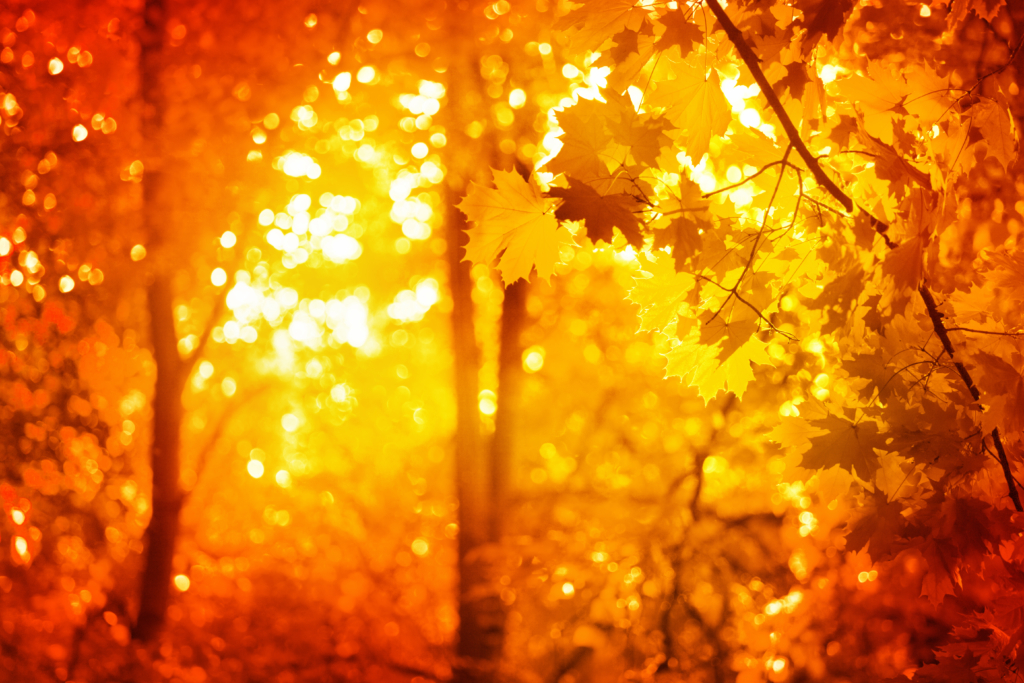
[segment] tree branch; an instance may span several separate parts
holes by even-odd
[[[732,22],[718,0],[707,0],[706,3],[723,27],[730,40],[734,45],[767,99],[770,107],[779,119],[791,143],[796,149],[818,182],[838,201],[845,207],[848,212],[852,212],[854,207],[852,199],[841,190],[824,171],[820,164],[801,139],[798,131],[760,67],[758,58],[746,42],[741,32]]]
[[[980,400],[980,392],[963,363],[955,359],[953,346],[943,321],[943,315],[938,309],[933,297],[929,290],[922,284],[918,289],[924,301],[935,330],[941,342],[946,353],[953,362],[959,374],[975,401]],[[1024,511],[1014,480],[998,427],[995,427],[991,433],[1001,467],[1009,489],[1009,495],[1018,513]]]
[[[851,213],[855,205],[854,201],[826,175],[817,160],[799,137],[799,133],[760,68],[759,61],[739,30],[731,21],[718,0],[705,0],[721,24],[766,97],[772,109],[779,118],[790,139],[790,144],[795,147],[818,181]],[[981,394],[963,363],[957,360],[941,314],[930,291],[922,284],[918,290],[924,302],[935,331],[972,397],[977,401]],[[998,428],[994,428],[991,433],[1008,487],[1010,497],[1017,511],[1024,511]],[[894,249],[897,245],[886,235],[889,226],[862,209],[869,216],[875,229],[882,237],[889,248]]]
[[[195,470],[197,480],[201,478],[207,466],[213,450],[233,418],[241,408],[248,404],[271,388],[272,383],[267,381],[235,400],[230,402],[222,413],[205,443],[198,452]],[[186,499],[191,495],[191,491],[185,494]]]

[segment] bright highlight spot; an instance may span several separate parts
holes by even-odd
[[[184,592],[190,589],[190,578],[183,574],[179,574],[174,577],[173,582],[175,586],[179,591]]]
[[[263,476],[265,469],[263,463],[257,460],[250,460],[247,466],[248,473],[254,478],[258,479]]]
[[[300,420],[295,414],[288,413],[282,417],[281,421],[283,429],[288,432],[294,432],[300,427]]]
[[[332,86],[336,92],[340,93],[346,91],[350,88],[352,79],[350,72],[342,72],[337,75],[332,82]]]
[[[357,81],[364,84],[372,81],[376,75],[375,69],[371,66],[363,66],[357,73]]]
[[[497,408],[496,397],[493,391],[488,390],[484,390],[480,392],[478,404],[480,412],[486,415],[494,415]]]
[[[298,152],[288,152],[275,162],[275,167],[282,171],[287,175],[293,177],[300,177],[305,176],[311,179],[319,178],[321,174],[321,168],[311,156]]]
[[[524,351],[522,360],[524,370],[529,373],[535,373],[543,368],[545,357],[544,349],[538,346],[534,346]]]

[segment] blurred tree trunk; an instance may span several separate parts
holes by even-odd
[[[448,100],[446,125],[450,137],[447,181],[446,237],[450,287],[453,305],[451,317],[457,414],[455,445],[456,491],[458,498],[459,635],[454,673],[456,683],[487,683],[494,682],[504,643],[505,611],[499,596],[496,572],[498,561],[494,532],[495,506],[491,458],[481,431],[479,407],[479,386],[480,352],[475,334],[471,264],[463,260],[468,239],[466,218],[456,207],[471,181],[485,182],[493,147],[487,137],[474,139],[465,134],[468,124],[481,114],[484,88],[479,69],[479,56],[473,41],[477,28],[473,20],[475,3],[465,2],[450,4],[447,13],[448,34],[452,39],[446,87]]]
[[[153,421],[151,452],[152,486],[152,517],[146,533],[145,565],[141,581],[140,604],[133,637],[143,641],[151,640],[159,633],[164,621],[169,595],[175,543],[178,532],[182,495],[180,487],[180,437],[183,409],[181,398],[189,368],[179,355],[173,315],[173,296],[169,272],[161,267],[160,248],[167,232],[167,207],[162,206],[165,180],[159,152],[164,109],[160,80],[163,61],[166,14],[163,0],[146,0],[144,11],[144,27],[141,35],[140,68],[143,144],[146,153],[142,213],[144,229],[155,264],[148,288],[148,307],[153,355],[156,367],[156,378],[152,405]]]
[[[495,416],[495,429],[490,446],[492,503],[493,507],[491,518],[491,540],[497,544],[507,530],[507,519],[512,461],[519,424],[521,383],[522,377],[522,349],[520,338],[527,321],[526,305],[529,283],[523,279],[505,288],[502,310],[498,367],[497,408]]]
[[[481,434],[478,401],[479,352],[473,322],[472,282],[469,263],[461,261],[466,240],[466,219],[454,206],[455,192],[449,186],[448,241],[449,279],[453,301],[452,323],[457,419],[455,442],[456,488],[458,499],[459,616],[460,626],[457,653],[456,680],[473,683],[493,680],[493,668],[502,650],[504,623],[500,602],[493,587],[491,553],[487,552],[491,529],[492,503],[489,468]]]

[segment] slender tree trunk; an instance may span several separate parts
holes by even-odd
[[[185,370],[178,354],[172,311],[172,295],[167,276],[159,274],[149,288],[149,309],[154,356],[157,368],[153,405],[153,421],[151,453],[153,513],[147,532],[146,563],[142,579],[140,609],[134,635],[138,640],[151,640],[162,627],[168,602],[175,544],[179,527],[179,518],[183,497],[179,484],[180,470],[180,438],[183,409],[181,399],[185,376]]]
[[[504,614],[493,576],[493,553],[488,552],[491,528],[492,505],[490,470],[481,436],[478,402],[479,353],[473,323],[472,283],[469,264],[461,261],[466,238],[464,217],[449,203],[448,230],[449,279],[453,301],[452,322],[457,418],[455,445],[459,529],[458,546],[459,568],[459,610],[460,626],[457,652],[456,681],[463,683],[482,683],[494,680],[494,671],[503,646]]]
[[[133,637],[143,641],[151,640],[158,634],[163,624],[169,597],[175,543],[178,533],[182,494],[179,483],[180,471],[180,437],[183,409],[181,399],[188,368],[179,355],[173,315],[173,297],[169,273],[162,267],[162,243],[167,232],[166,213],[163,206],[164,178],[159,149],[164,108],[160,86],[166,18],[163,0],[145,0],[145,26],[141,37],[140,66],[143,142],[145,151],[142,216],[151,254],[155,263],[148,289],[148,306],[156,374],[153,403],[153,422],[151,452],[152,486],[152,517],[146,533],[145,566],[141,580],[140,605]]]
[[[499,357],[498,364],[497,411],[495,415],[495,429],[490,446],[492,506],[490,538],[494,542],[499,542],[506,530],[512,457],[515,449],[522,379],[522,348],[520,337],[526,323],[526,302],[529,286],[528,282],[520,280],[506,288],[502,308]]]
[[[486,182],[485,173],[494,152],[488,138],[472,139],[464,132],[471,121],[486,114],[481,112],[486,100],[479,68],[479,57],[471,37],[476,35],[474,1],[451,2],[447,11],[448,34],[459,38],[452,41],[447,83],[446,127],[449,131],[447,189],[447,252],[453,309],[451,314],[457,412],[455,448],[456,488],[458,499],[459,636],[454,671],[456,683],[489,683],[494,682],[504,643],[504,608],[499,596],[497,547],[493,542],[491,522],[494,510],[490,456],[481,433],[478,376],[481,356],[475,336],[470,264],[463,261],[468,240],[465,216],[455,208],[471,180]]]

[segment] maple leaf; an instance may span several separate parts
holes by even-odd
[[[871,354],[854,354],[853,360],[844,360],[842,364],[843,369],[850,373],[850,377],[856,377],[868,380],[864,388],[871,396],[877,389],[879,400],[886,402],[898,385],[894,380],[894,375],[885,359],[881,349],[877,349]]]
[[[963,452],[963,441],[955,431],[924,431],[905,427],[890,435],[892,438],[889,447],[921,464],[933,464],[941,469],[948,470],[963,465],[967,458]]]
[[[553,188],[547,193],[549,197],[561,198],[563,202],[556,207],[555,216],[560,220],[583,221],[589,238],[594,241],[602,240],[610,244],[613,237],[613,227],[618,227],[629,243],[638,249],[643,246],[643,238],[639,230],[640,223],[634,212],[638,206],[636,199],[625,193],[602,195],[585,183],[569,176],[569,188]]]
[[[667,227],[656,232],[654,246],[656,248],[667,246],[671,248],[671,252],[675,265],[676,272],[683,272],[686,263],[696,255],[702,246],[702,240],[700,232],[703,222],[685,214],[680,214],[671,220]]]
[[[1005,168],[1009,168],[1017,154],[1017,140],[1012,118],[1006,108],[991,100],[986,99],[979,102],[970,108],[971,125],[976,127],[980,134],[980,139],[984,141],[987,155],[996,159]]]
[[[699,320],[680,320],[680,342],[666,354],[668,361],[666,369],[667,376],[679,376],[691,386],[697,387],[699,395],[707,401],[727,389],[740,399],[754,378],[752,364],[769,365],[771,360],[766,351],[767,344],[756,334],[757,324],[753,318],[754,314],[747,306],[731,301],[712,321],[708,312]]]
[[[874,484],[877,490],[885,494],[888,499],[894,501],[899,499],[912,497],[917,488],[916,484],[921,475],[911,460],[896,453],[888,452],[879,456],[880,466],[874,478]]]
[[[829,333],[841,326],[847,320],[846,316],[856,304],[864,288],[865,273],[858,263],[844,272],[840,269],[841,275],[825,286],[820,295],[812,301],[807,303],[808,308],[814,310],[824,309],[829,311],[829,321],[823,328],[823,332]]]
[[[803,13],[803,20],[799,23],[808,30],[803,42],[802,53],[807,56],[817,44],[823,34],[830,40],[834,38],[842,27],[854,4],[853,0],[801,0],[794,5]]]
[[[914,237],[890,252],[883,263],[883,272],[893,278],[897,293],[917,289],[922,277],[924,249],[925,240],[920,237]]]
[[[613,64],[618,63],[625,62],[631,53],[639,53],[639,49],[637,40],[640,34],[636,31],[627,29],[615,34],[612,38],[614,45],[608,52]]]
[[[982,400],[988,408],[981,416],[982,426],[988,431],[999,426],[1011,433],[1024,431],[1024,377],[1019,369],[1002,358],[983,351],[977,351],[970,356],[974,376],[982,393]]]
[[[1017,252],[1009,253],[1002,249],[991,251],[985,254],[986,262],[985,272],[987,279],[1000,289],[1000,295],[1009,297],[1016,301],[1024,301],[1024,253]]]
[[[671,122],[661,117],[653,118],[647,117],[639,118],[634,114],[630,116],[624,116],[617,122],[608,124],[608,128],[617,143],[629,147],[635,161],[643,166],[650,168],[658,166],[658,157],[664,149],[672,142],[665,133],[675,128]]]
[[[466,247],[466,259],[476,263],[490,263],[501,254],[498,266],[504,282],[509,284],[521,278],[528,279],[531,270],[535,267],[540,278],[548,279],[559,260],[559,247],[564,244],[573,244],[571,234],[559,225],[553,211],[554,202],[542,196],[538,189],[516,172],[492,169],[495,188],[488,188],[472,182],[469,191],[458,207],[475,225],[468,232],[470,240]]]
[[[560,19],[555,23],[556,30],[577,29],[571,40],[574,48],[598,51],[608,39],[626,29],[639,30],[647,18],[647,11],[632,0],[590,0]]]
[[[904,533],[908,523],[902,514],[903,506],[899,501],[890,501],[881,489],[877,489],[868,496],[868,501],[864,508],[864,515],[855,523],[850,526],[850,532],[846,538],[846,550],[857,552],[866,547],[874,561],[884,561],[892,558],[906,546],[908,541]]]
[[[657,210],[665,215],[655,224],[654,239],[654,248],[659,249],[670,246],[677,272],[684,270],[686,262],[692,259],[701,249],[703,242],[701,230],[709,230],[713,228],[707,217],[708,203],[703,197],[699,186],[687,177],[681,175],[678,187],[678,195],[659,203]]]
[[[789,92],[789,96],[796,100],[802,99],[806,85],[811,82],[807,69],[806,63],[802,62],[796,62],[786,66],[787,75],[779,80],[775,85],[782,94]]]
[[[706,76],[704,66],[680,62],[675,69],[677,79],[661,83],[651,96],[650,101],[653,106],[666,107],[665,116],[684,132],[680,139],[687,154],[696,165],[708,150],[711,136],[725,134],[732,117],[731,107],[722,92],[718,72],[714,69]]]
[[[1006,4],[1006,0],[952,0],[947,18],[949,29],[956,29],[972,11],[985,21],[990,21],[996,17],[1000,9]]]
[[[854,75],[838,83],[839,92],[849,101],[855,103],[864,115],[864,127],[866,131],[886,144],[893,143],[893,122],[897,114],[906,111],[903,105],[911,91],[903,79],[878,62],[873,61],[868,64],[867,76]]]
[[[557,113],[556,118],[563,131],[561,138],[562,146],[557,155],[547,163],[547,168],[551,173],[569,175],[587,181],[608,176],[607,165],[602,161],[601,156],[611,139],[604,127],[605,116],[601,104],[590,100],[581,100],[578,104]]]
[[[634,284],[626,298],[640,306],[641,331],[664,330],[675,322],[681,308],[695,287],[696,281],[692,275],[685,273],[675,273],[668,263],[669,259],[667,255],[642,252],[640,262],[642,269],[634,279]]]
[[[666,28],[665,32],[660,36],[656,44],[656,50],[663,50],[678,44],[683,60],[693,51],[696,46],[703,44],[704,36],[702,32],[697,26],[687,19],[683,10],[677,9],[660,16],[659,20]]]
[[[703,324],[700,327],[700,342],[707,346],[718,345],[721,349],[717,357],[721,361],[728,359],[731,355],[741,348],[758,329],[758,319],[752,315],[746,316],[736,316],[732,319],[727,320],[727,316],[713,311],[705,311],[699,318]]]
[[[869,135],[864,135],[869,150],[875,155],[875,172],[878,178],[889,182],[894,195],[898,199],[905,197],[912,187],[911,181],[919,187],[926,189],[931,189],[930,175],[922,171],[905,159],[891,146]]]
[[[611,50],[603,54],[593,65],[597,66],[608,66],[613,69],[607,77],[607,86],[606,93],[623,93],[632,85],[656,52],[652,26],[645,21],[639,31],[630,31],[632,35],[628,38],[623,37],[623,43],[614,48],[614,55]]]
[[[835,124],[829,133],[829,138],[837,143],[840,148],[848,147],[850,135],[858,133],[859,129],[857,121],[854,117],[843,115],[839,115],[835,120]]]
[[[866,480],[872,479],[879,466],[879,458],[874,452],[874,448],[885,449],[885,440],[878,432],[878,425],[870,419],[863,419],[858,423],[854,423],[845,418],[830,414],[824,419],[812,421],[812,425],[823,433],[809,437],[810,448],[804,455],[801,466],[808,469],[825,469],[837,464]]]

